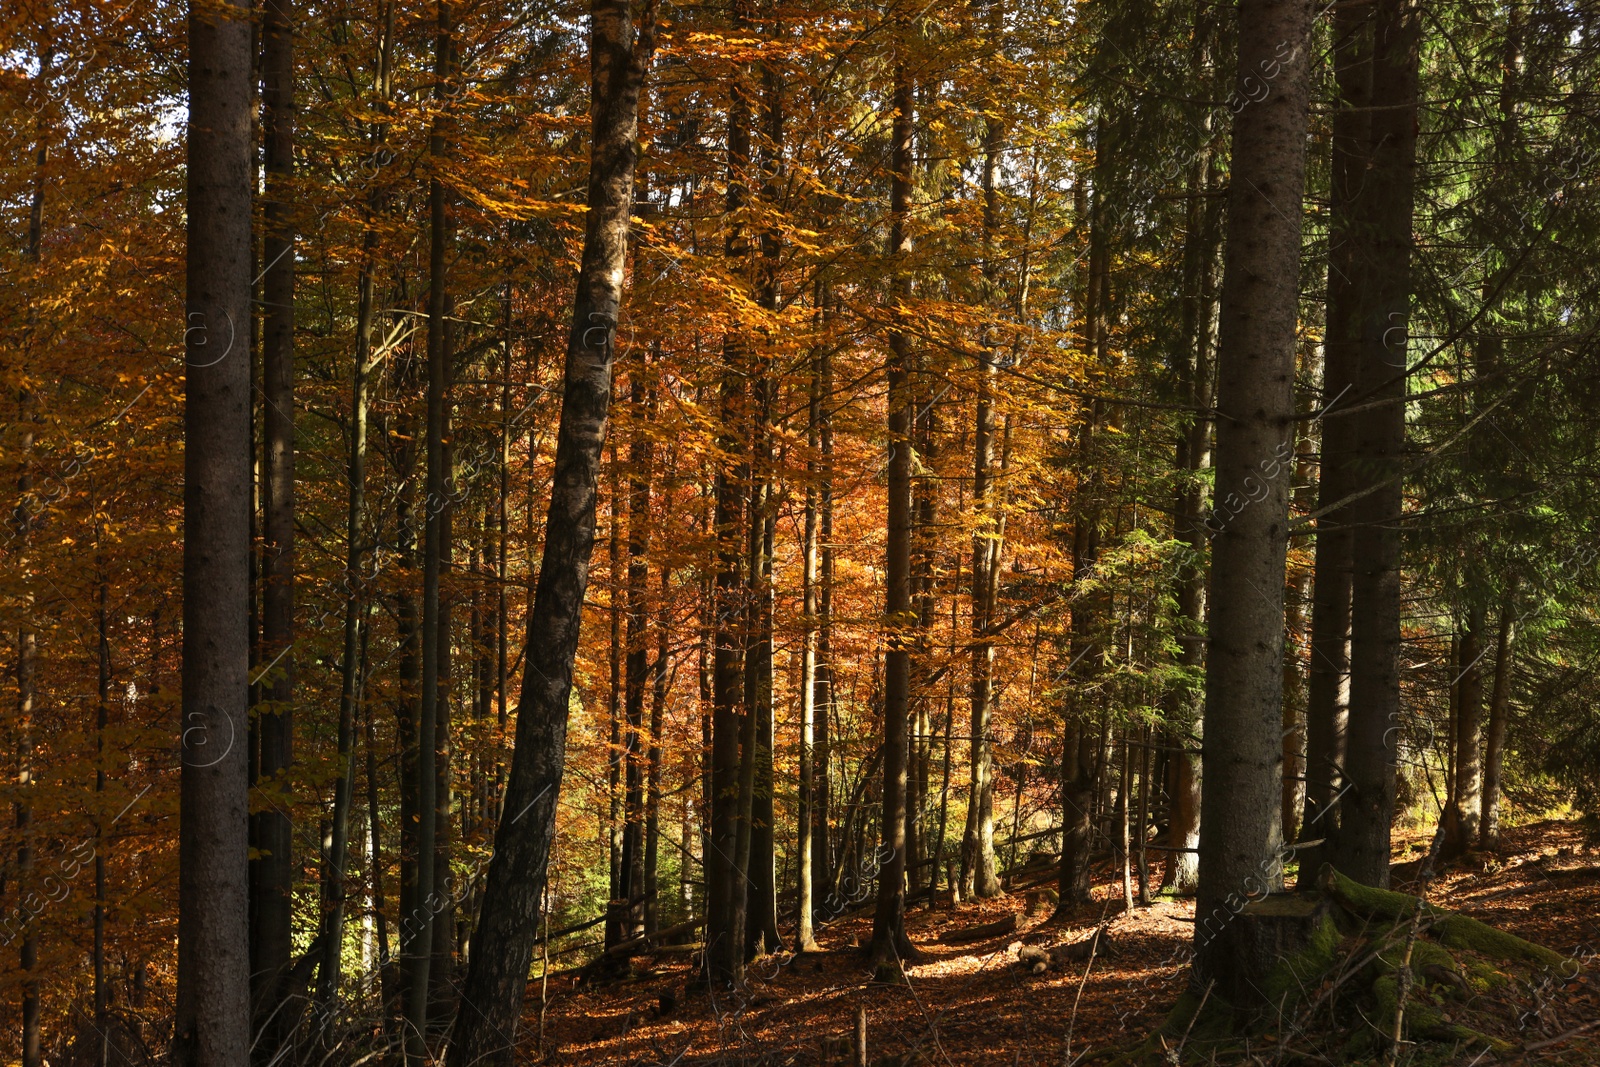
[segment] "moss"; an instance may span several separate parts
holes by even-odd
[[[1451,948],[1474,951],[1482,955],[1509,960],[1522,960],[1552,966],[1560,966],[1567,961],[1562,955],[1466,916],[1452,913],[1444,913],[1434,922],[1433,928],[1442,943]]]
[[[1430,966],[1437,966],[1453,972],[1457,970],[1456,960],[1450,953],[1438,945],[1419,937],[1413,946],[1410,964],[1413,974],[1422,980],[1421,969]],[[1387,966],[1398,967],[1405,959],[1405,944],[1402,940],[1391,944],[1379,953],[1379,957]]]
[[[1517,1046],[1510,1042],[1497,1038],[1458,1024],[1448,1024],[1434,1027],[1427,1035],[1435,1039],[1459,1041],[1471,1045],[1486,1045],[1497,1054],[1516,1052]]]
[[[1508,960],[1521,960],[1552,966],[1561,966],[1566,960],[1559,954],[1466,916],[1435,907],[1409,895],[1362,885],[1324,865],[1321,881],[1325,889],[1351,911],[1364,916],[1394,921],[1409,920],[1420,911],[1430,930],[1445,946]]]
[[[1392,1034],[1396,1013],[1399,1008],[1399,971],[1384,964],[1384,972],[1371,985],[1378,1007],[1376,1025],[1385,1038]],[[1420,998],[1418,986],[1414,984],[1405,1006],[1403,1025],[1406,1033],[1425,1034],[1432,1032],[1442,1024],[1442,1014],[1437,1007]]]
[[[1420,899],[1410,895],[1363,885],[1341,874],[1330,865],[1324,865],[1320,880],[1324,888],[1349,910],[1365,917],[1387,919],[1393,921],[1412,918],[1416,913]],[[1430,918],[1442,912],[1423,902],[1422,906],[1424,918]]]
[[[1511,978],[1488,963],[1481,961],[1469,961],[1466,965],[1466,978],[1470,991],[1476,994],[1485,994],[1508,984]]]
[[[1331,915],[1325,914],[1303,949],[1278,963],[1265,980],[1262,988],[1269,1002],[1281,1011],[1294,1002],[1303,991],[1314,986],[1334,965],[1337,959],[1340,940],[1338,928]]]

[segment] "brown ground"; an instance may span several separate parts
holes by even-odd
[[[1066,923],[1026,915],[1025,892],[949,910],[913,909],[907,927],[924,958],[906,967],[907,985],[875,985],[855,943],[870,936],[871,914],[840,919],[818,936],[827,951],[819,956],[774,958],[753,963],[748,996],[713,1000],[696,987],[683,956],[635,960],[648,974],[629,981],[584,987],[572,976],[551,979],[541,1062],[556,1064],[808,1064],[852,1062],[845,1056],[822,1060],[824,1041],[849,1038],[859,1004],[867,1006],[871,1056],[902,1055],[906,1063],[1010,1065],[1083,1063],[1149,1032],[1184,988],[1193,902],[1164,900],[1123,916],[1120,895],[1103,870],[1093,906],[1080,909]],[[1428,899],[1573,956],[1600,950],[1600,844],[1575,823],[1543,823],[1509,831],[1499,857],[1472,858],[1436,877]],[[1581,976],[1541,995],[1541,1015],[1521,1020],[1510,1005],[1487,1004],[1503,1016],[1491,1030],[1524,1046],[1559,1037],[1515,1062],[1600,1065],[1600,1029],[1567,1032],[1600,1019],[1600,983],[1592,962]],[[1100,921],[1109,921],[1114,953],[1094,959],[1035,977],[1015,963],[1015,943],[1055,943],[1082,938]],[[940,945],[939,933],[999,919],[1011,911],[1022,917],[1017,932],[965,945]],[[1410,889],[1426,840],[1397,840],[1395,888]],[[525,1062],[539,1062],[533,1040],[538,1031],[539,984],[530,985]],[[1490,1064],[1515,1059],[1475,1051],[1458,1062]]]

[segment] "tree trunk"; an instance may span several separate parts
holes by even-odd
[[[1240,924],[1229,923],[1228,901],[1281,885],[1280,730],[1283,603],[1290,478],[1285,465],[1293,449],[1296,324],[1312,22],[1310,7],[1299,0],[1241,0],[1236,87],[1240,94],[1269,76],[1269,95],[1235,110],[1219,344],[1216,499],[1227,518],[1214,540],[1205,719],[1199,896],[1196,913],[1196,979],[1216,979],[1218,995],[1241,1006],[1259,997],[1250,980],[1268,969],[1250,955]]]
[[[509,817],[499,823],[472,955],[460,999],[478,1010],[459,1012],[449,1050],[450,1067],[503,1067],[511,1062],[522,997],[536,938],[564,762],[566,730],[574,660],[594,538],[596,489],[605,430],[638,143],[638,96],[654,49],[656,7],[648,0],[635,34],[630,0],[593,0],[591,11],[591,157],[583,253],[573,308],[553,479],[534,609],[530,615],[523,689],[505,809]]]
[[[818,419],[821,481],[818,490],[820,569],[817,595],[815,707],[815,764],[813,770],[814,809],[811,863],[814,888],[829,887],[833,881],[831,834],[831,721],[834,705],[834,682],[832,648],[832,599],[835,571],[835,550],[833,540],[833,431],[831,402],[833,377],[830,351],[824,344],[818,357],[818,373],[821,378],[822,405]],[[828,315],[828,290],[824,283],[821,298],[825,320]]]
[[[32,834],[34,755],[33,749],[38,641],[34,617],[36,607],[31,584],[25,577],[21,598],[22,625],[17,634],[16,798],[13,810],[17,841],[17,897],[19,904],[34,891]],[[24,383],[18,394],[19,448],[22,469],[17,485],[17,505],[13,508],[14,534],[26,554],[34,518],[28,506],[34,485],[33,476],[34,423],[41,420],[36,394],[27,379],[35,369],[32,365],[34,312],[30,293],[23,297],[30,307],[23,348],[21,377]],[[49,157],[45,112],[54,60],[53,23],[45,22],[36,83],[42,96],[36,103],[34,174],[24,258],[31,272],[36,271],[41,261],[45,199],[45,167]],[[38,962],[37,925],[25,916],[17,960],[21,971],[21,1039],[22,1067],[41,1067],[43,1061],[39,986],[33,974]],[[103,866],[103,854],[96,852],[97,878]],[[26,576],[31,569],[24,558],[21,568]],[[0,870],[0,887],[6,877]]]
[[[398,486],[396,494],[396,553],[400,571],[396,595],[397,695],[395,704],[396,738],[399,751],[398,786],[400,805],[400,882],[397,921],[399,938],[393,1009],[399,1023],[406,1017],[410,968],[419,931],[414,917],[424,905],[418,874],[420,813],[418,713],[421,681],[420,623],[417,598],[418,552],[416,501],[417,451],[417,419],[403,406],[395,421],[389,449]],[[399,396],[414,396],[415,381],[414,361],[392,362],[392,385]]]
[[[813,348],[807,426],[807,460],[802,549],[802,618],[803,632],[801,654],[797,840],[797,928],[795,952],[804,953],[818,950],[814,934],[815,887],[820,884],[814,857],[817,853],[814,751],[818,698],[817,641],[818,489],[816,483],[820,464],[817,452],[823,402],[822,344]]]
[[[664,560],[660,566],[659,604],[656,625],[657,646],[652,670],[653,678],[652,699],[647,758],[646,834],[643,879],[643,918],[645,935],[652,935],[659,929],[658,896],[658,854],[661,795],[662,741],[669,683],[668,668],[672,622],[670,596],[671,569]],[[686,833],[681,841],[687,850],[688,840]],[[679,867],[687,867],[687,861],[682,860]]]
[[[438,762],[440,677],[441,612],[440,584],[445,540],[444,521],[449,480],[445,452],[449,367],[449,322],[448,248],[451,242],[446,189],[438,176],[429,181],[430,253],[427,317],[427,390],[422,613],[420,634],[421,680],[417,734],[416,792],[417,804],[415,907],[401,919],[413,929],[406,958],[406,1061],[418,1065],[428,1060],[427,1031],[435,921],[439,913],[436,889],[438,836]],[[435,100],[447,100],[451,70],[451,8],[448,0],[438,3],[435,60]],[[443,116],[435,116],[428,147],[435,166],[442,166],[447,150]]]
[[[914,953],[904,929],[906,859],[907,777],[911,661],[915,622],[911,585],[912,476],[914,401],[911,340],[897,321],[889,333],[888,468],[885,603],[888,648],[885,656],[883,790],[879,881],[870,957],[878,981],[903,981],[900,964]],[[909,27],[901,26],[896,46],[892,104],[890,226],[888,249],[892,279],[890,292],[897,305],[892,314],[896,321],[907,314],[912,282],[906,261],[912,248],[909,226],[912,190],[913,82],[904,52],[909,42]]]
[[[1499,846],[1499,821],[1504,743],[1507,723],[1516,621],[1515,610],[1515,584],[1514,579],[1502,600],[1495,657],[1495,664],[1484,749],[1482,804],[1482,817],[1480,825],[1480,847],[1493,850]]]
[[[649,671],[646,628],[648,618],[647,591],[653,445],[643,425],[646,417],[646,391],[642,366],[634,366],[630,377],[630,413],[633,424],[628,453],[628,495],[625,664],[625,734],[622,755],[625,784],[624,824],[620,868],[619,898],[622,902],[621,936],[624,940],[644,935],[645,859],[644,852],[646,755],[643,749],[644,703]]]
[[[1171,808],[1162,889],[1186,897],[1197,889],[1200,791],[1199,741],[1202,730],[1203,690],[1191,680],[1202,674],[1205,662],[1206,578],[1203,564],[1209,535],[1205,520],[1206,488],[1200,473],[1210,468],[1212,421],[1197,416],[1185,427],[1176,444],[1176,468],[1188,475],[1175,500],[1174,531],[1187,550],[1175,579],[1174,599],[1177,611],[1177,663],[1187,676],[1169,695]],[[1217,161],[1208,149],[1196,158],[1188,179],[1190,197],[1185,251],[1185,292],[1190,294],[1182,309],[1187,351],[1179,362],[1181,399],[1198,412],[1208,411],[1214,403],[1214,358],[1216,299],[1216,261],[1220,236],[1221,208],[1216,197],[1207,195],[1218,184]],[[1193,65],[1197,72],[1205,69],[1207,58],[1198,18]],[[1210,132],[1210,115],[1203,120],[1203,130]]]
[[[257,783],[269,802],[253,816],[259,857],[252,866],[252,976],[256,1018],[265,1028],[251,1051],[257,1063],[273,1059],[299,1012],[282,1003],[291,953],[293,887],[291,801],[285,778],[293,761],[295,502],[294,350],[295,228],[292,185],[295,113],[293,0],[267,0],[264,13],[261,62],[265,184],[262,243],[262,292],[263,448],[262,642],[259,656],[267,666],[255,676],[264,700],[256,716],[259,741]]]
[[[247,1062],[251,1043],[248,899],[248,774],[246,750],[249,646],[250,499],[250,361],[245,355],[251,320],[252,100],[249,9],[230,3],[190,11],[188,84],[185,463],[178,951],[173,1060],[179,1067],[236,1067]]]
[[[624,681],[623,592],[621,559],[623,522],[622,515],[623,500],[616,441],[610,443],[608,470],[608,613],[610,626],[609,659],[607,778],[609,809],[604,829],[608,859],[608,899],[604,941],[607,948],[612,948],[626,940],[623,928],[625,913],[623,855],[623,769],[626,762],[623,725]]]
[[[97,1058],[100,1067],[109,1067],[110,1040],[108,1016],[111,992],[106,973],[106,922],[107,914],[106,853],[108,845],[102,805],[108,777],[105,766],[106,752],[106,733],[109,723],[113,684],[109,632],[109,582],[106,576],[104,558],[97,553],[98,590],[95,615],[97,635],[96,777],[95,787],[96,797],[93,936],[93,998],[94,1026],[99,1038]],[[97,548],[102,542],[102,530],[97,528]]]
[[[772,567],[776,515],[773,509],[773,456],[771,426],[774,392],[769,360],[763,359],[765,366],[758,376],[758,411],[755,425],[747,561],[749,618],[745,689],[748,715],[753,717],[754,747],[748,758],[755,759],[750,806],[751,857],[748,864],[740,867],[745,873],[747,918],[745,936],[747,956],[752,957],[779,946],[776,913],[775,841],[773,819],[773,600]]]
[[[971,757],[970,792],[963,844],[963,891],[986,899],[1000,894],[993,844],[993,764],[991,730],[995,696],[993,678],[995,651],[989,629],[994,621],[993,593],[1000,564],[1001,533],[994,503],[993,474],[996,428],[994,392],[998,368],[998,338],[990,336],[978,351],[979,367],[974,424],[973,533],[971,581]],[[997,117],[986,119],[982,178],[985,300],[992,306],[997,303],[999,284],[998,251],[993,247],[1000,227],[998,173],[1003,160],[1004,126]]]
[[[744,492],[750,469],[744,429],[749,352],[747,340],[734,331],[724,336],[725,373],[720,385],[721,424],[718,431],[719,452],[727,457],[718,467],[715,483],[716,590],[714,599],[716,624],[713,672],[713,711],[711,849],[706,858],[707,901],[706,968],[712,984],[737,987],[743,984],[745,942],[743,920],[748,885],[737,859],[740,824],[744,721],[749,715],[749,694],[745,691],[746,601],[739,527],[744,514]],[[746,70],[737,71],[729,84],[726,206],[729,224],[724,251],[731,272],[747,272],[748,243],[743,214],[748,203],[751,157],[751,102]],[[746,27],[747,13],[743,4],[735,4],[732,21],[738,30]]]
[[[1354,463],[1355,418],[1338,409],[1352,404],[1359,358],[1360,321],[1365,245],[1371,238],[1360,222],[1359,203],[1367,178],[1372,119],[1371,6],[1339,6],[1333,14],[1335,103],[1332,126],[1328,268],[1324,354],[1318,508],[1328,508],[1349,495],[1357,484]],[[1307,687],[1305,776],[1306,784],[1301,836],[1330,843],[1299,850],[1303,885],[1315,879],[1323,857],[1332,854],[1339,828],[1338,792],[1342,785],[1349,702],[1351,595],[1354,567],[1352,513],[1348,504],[1320,516],[1316,525],[1313,570],[1310,666]]]
[[[1066,730],[1063,745],[1063,761],[1061,773],[1063,804],[1063,839],[1058,881],[1058,915],[1067,916],[1075,905],[1091,901],[1090,862],[1093,829],[1091,820],[1094,786],[1094,733],[1083,715],[1077,713]]]
[[[1303,800],[1305,725],[1308,700],[1305,658],[1307,627],[1306,606],[1311,594],[1313,576],[1312,567],[1297,563],[1289,572],[1286,593],[1281,736],[1282,754],[1281,807],[1282,837],[1285,842],[1293,842],[1300,836],[1298,822]],[[1292,474],[1291,496],[1293,507],[1301,513],[1312,510],[1313,496],[1312,471],[1315,443],[1303,426],[1299,431]],[[1296,403],[1303,417],[1309,413],[1312,398],[1309,392],[1303,392]]]
[[[1480,838],[1483,794],[1483,764],[1480,737],[1483,714],[1483,683],[1482,660],[1489,650],[1484,647],[1485,610],[1479,604],[1469,607],[1466,627],[1460,642],[1460,665],[1455,676],[1456,702],[1455,758],[1451,799],[1441,819],[1441,857],[1448,859],[1457,858],[1477,846]]]
[[[360,646],[365,635],[362,576],[366,457],[369,411],[369,375],[376,369],[372,341],[376,315],[374,270],[378,236],[373,220],[382,203],[376,187],[369,195],[365,215],[358,280],[347,469],[346,561],[344,584],[345,597],[338,732],[338,755],[342,772],[336,785],[327,878],[330,896],[324,903],[322,953],[319,968],[319,999],[325,1006],[334,1003],[340,982],[345,913],[349,826],[355,779],[354,752],[357,699],[362,686]],[[379,107],[388,109],[394,15],[392,5],[386,5],[377,79]],[[372,123],[368,137],[374,153],[381,152],[388,127],[383,123]],[[376,873],[377,839],[375,822],[372,840],[373,865]]]
[[[1371,184],[1364,222],[1372,236],[1371,261],[1363,272],[1369,288],[1361,306],[1361,350],[1357,389],[1367,409],[1354,418],[1353,456],[1370,492],[1352,505],[1355,568],[1351,597],[1351,684],[1346,766],[1350,788],[1341,802],[1341,823],[1332,861],[1343,874],[1367,885],[1387,887],[1401,720],[1399,697],[1400,609],[1400,534],[1405,437],[1406,343],[1409,316],[1420,16],[1413,0],[1380,0],[1375,7]]]

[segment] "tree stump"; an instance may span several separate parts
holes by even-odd
[[[1238,1009],[1270,1006],[1303,979],[1326,968],[1337,948],[1338,935],[1329,898],[1324,893],[1275,893],[1248,903],[1237,912],[1204,918],[1196,937],[1216,937],[1214,973],[1205,976],[1216,982],[1216,995]]]

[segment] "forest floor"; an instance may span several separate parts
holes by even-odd
[[[891,1055],[908,1064],[1058,1065],[1093,1062],[1151,1032],[1184,989],[1193,930],[1193,901],[1162,898],[1123,914],[1119,873],[1096,871],[1095,900],[1063,920],[1050,918],[1048,906],[1030,917],[1024,889],[995,900],[909,911],[907,929],[923,958],[907,965],[905,985],[875,984],[857,945],[870,937],[871,912],[840,918],[818,934],[823,953],[766,957],[751,964],[746,996],[711,999],[682,955],[636,958],[635,978],[589,985],[574,976],[551,977],[543,1028],[544,1064],[808,1064],[853,1062],[845,1051],[861,1004],[867,1009],[871,1063]],[[1468,1064],[1506,1062],[1600,1065],[1600,986],[1593,955],[1600,946],[1600,837],[1575,822],[1544,822],[1508,830],[1497,856],[1472,856],[1435,876],[1427,899],[1556,950],[1591,961],[1579,975],[1541,993],[1539,1014],[1484,996],[1470,1023],[1523,1049],[1558,1038],[1541,1048],[1511,1056],[1467,1048],[1432,1062]],[[1017,964],[1018,943],[1050,945],[1081,940],[1100,924],[1107,923],[1111,952],[1035,975]],[[1412,890],[1428,838],[1396,836],[1394,889]],[[939,936],[1013,915],[1019,920],[1015,931],[964,944],[941,944]],[[540,993],[538,981],[529,986],[528,1037],[539,1031]]]

